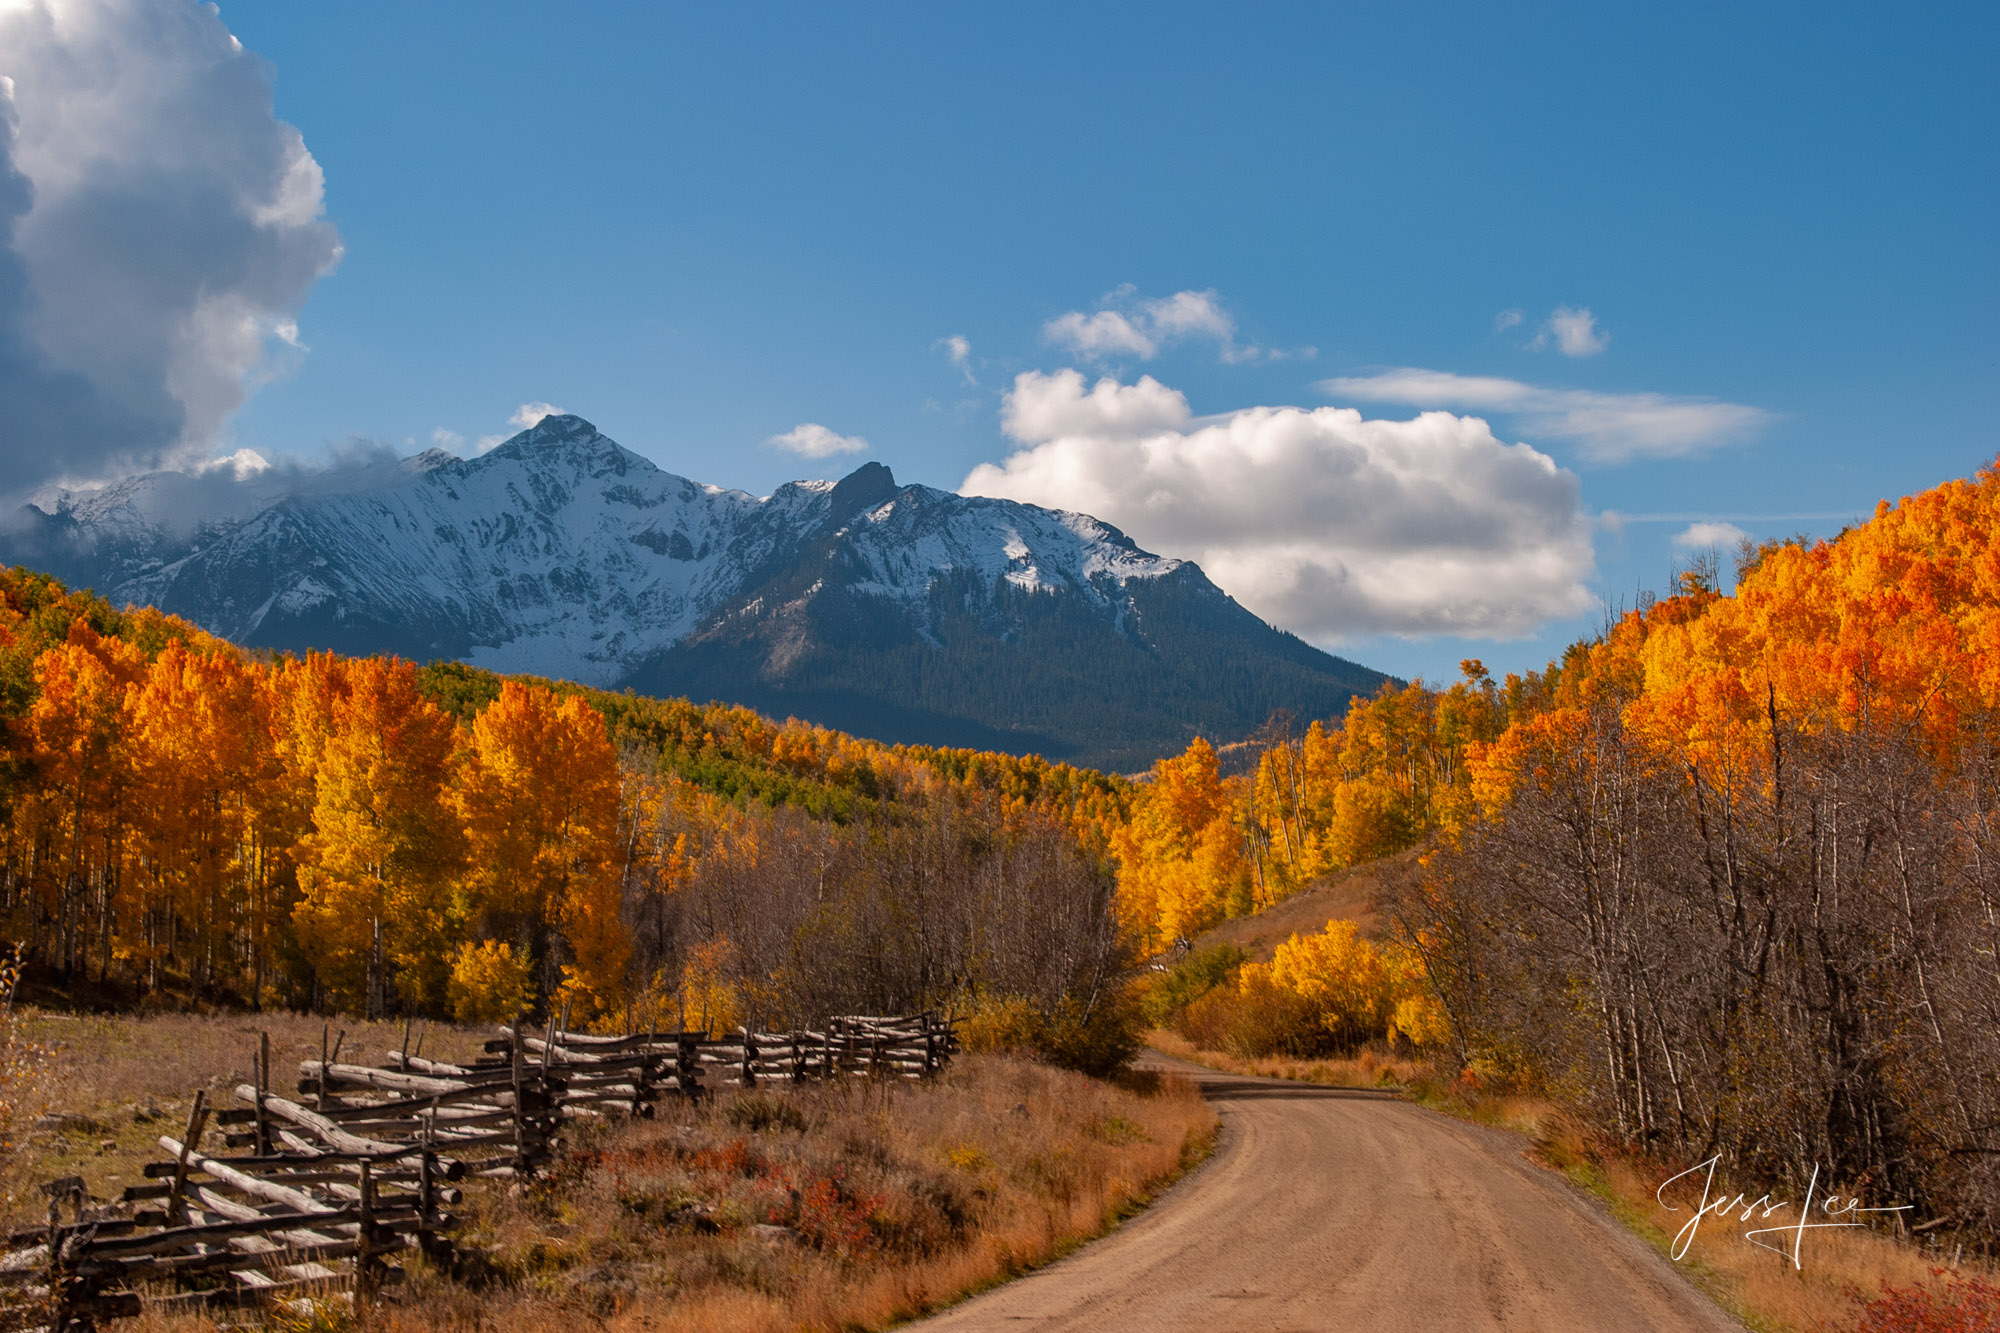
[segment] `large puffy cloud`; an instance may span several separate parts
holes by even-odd
[[[268,69],[230,34],[212,9],[180,0],[20,0],[0,8],[0,399],[7,404],[0,490],[19,492],[56,478],[78,479],[198,460],[218,441],[223,424],[256,382],[301,352],[294,318],[309,289],[339,258],[338,234],[322,217],[322,174],[296,129],[275,119]]]
[[[1108,376],[1086,389],[1084,376],[1072,368],[1049,375],[1030,372],[1017,376],[1014,388],[1003,401],[1002,429],[1016,441],[1032,443],[1073,436],[1126,437],[1180,429],[1191,417],[1185,397],[1148,375],[1129,387]]]
[[[1003,429],[1024,447],[1003,461],[974,468],[960,490],[1090,513],[1122,528],[1148,549],[1193,558],[1221,586],[1262,617],[1322,643],[1373,633],[1512,637],[1589,609],[1593,548],[1576,477],[1530,446],[1502,443],[1482,420],[1432,411],[1409,421],[1369,420],[1350,408],[1257,407],[1196,419],[1181,395],[1148,377],[1128,386],[1107,377],[1090,386],[1075,370],[1019,375],[1003,409]]]
[[[1576,442],[1594,461],[1621,462],[1638,458],[1686,456],[1750,438],[1774,418],[1761,408],[1698,397],[1645,392],[1615,393],[1539,386],[1500,377],[1472,376],[1418,368],[1399,368],[1372,375],[1327,379],[1316,387],[1332,397],[1371,402],[1392,402],[1421,407],[1455,407],[1513,415],[1533,434]]]

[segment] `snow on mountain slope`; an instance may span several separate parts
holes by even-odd
[[[1376,690],[1385,677],[1312,648],[1247,613],[1189,562],[1147,554],[1117,530],[1085,515],[907,485],[873,462],[837,482],[793,482],[762,498],[670,475],[573,416],[551,416],[484,455],[464,460],[438,452],[312,473],[149,475],[21,510],[0,524],[0,555],[128,602],[150,603],[249,646],[462,659],[483,667],[746,704],[887,740],[1011,749],[1133,771],[1201,734],[1225,740],[1249,734],[1279,708],[1307,717],[1338,716],[1354,693]]]
[[[287,497],[181,561],[115,589],[115,596],[158,604],[241,642],[293,648],[307,642],[360,650],[363,641],[414,656],[456,656],[493,669],[554,675],[606,686],[620,680],[633,656],[673,643],[740,586],[742,569],[759,563],[826,504],[827,482],[788,486],[764,500],[671,475],[617,445],[579,417],[551,417],[478,458],[440,462],[404,484],[355,493]]]
[[[463,459],[432,453],[375,473],[300,489],[273,499],[250,485],[228,491],[239,512],[219,512],[213,500],[190,522],[194,498],[210,496],[201,479],[157,474],[62,499],[58,511],[119,577],[98,580],[114,600],[153,603],[245,644],[458,657],[480,666],[616,685],[639,663],[668,648],[814,543],[832,542],[853,572],[849,591],[901,604],[918,617],[934,580],[956,572],[1084,598],[1118,618],[1121,582],[1170,572],[1182,563],[1145,554],[1120,533],[1084,516],[894,483],[886,469],[869,464],[844,483],[796,482],[762,498],[681,478],[624,449],[578,416],[551,416],[480,457]]]
[[[1157,577],[1180,567],[1182,561],[1145,554],[1119,531],[1084,515],[966,497],[922,486],[907,486],[896,497],[862,513],[835,536],[844,538],[851,559],[862,563],[849,587],[859,593],[921,603],[937,573],[951,571],[971,573],[989,587],[1000,578],[1028,592],[1071,592],[1108,607],[1114,599],[1111,591],[1128,579]]]

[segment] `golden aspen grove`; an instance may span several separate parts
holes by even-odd
[[[833,1013],[948,1006],[1001,1014],[1009,1039],[1108,1067],[1131,1051],[1105,830],[1121,825],[1129,784],[1096,773],[997,754],[888,747],[735,708],[646,699],[400,659],[254,655],[150,609],[118,610],[39,575],[0,575],[0,669],[6,718],[4,865],[0,917],[37,967],[76,1000],[223,1003],[496,1021],[566,1003],[580,1023],[798,1024]]]
[[[1833,540],[1745,546],[1731,594],[1700,566],[1540,672],[1494,681],[1475,660],[1449,688],[1388,687],[1337,723],[1267,740],[1253,772],[1223,780],[1205,743],[1158,765],[1117,839],[1133,928],[1151,949],[1290,891],[1314,875],[1419,846],[1423,862],[1383,903],[1391,938],[1372,946],[1344,922],[1286,944],[1263,966],[1225,945],[1192,954],[1154,985],[1147,1012],[1210,1045],[1249,1054],[1321,1050],[1391,1031],[1438,1050],[1467,1085],[1538,1092],[1578,1108],[1602,1134],[1666,1161],[1723,1154],[1755,1176],[1803,1191],[1809,1173],[1909,1205],[1916,1218],[1990,1248],[2000,1230],[2000,597],[2000,469],[1890,504]]]

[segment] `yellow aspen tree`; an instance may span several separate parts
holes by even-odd
[[[453,929],[453,886],[464,861],[464,837],[449,797],[456,734],[453,722],[418,691],[415,667],[398,659],[360,659],[347,664],[343,691],[330,693],[313,782],[312,829],[301,842],[300,883],[304,896],[295,917],[323,987],[337,1001],[376,1017],[388,1012],[393,990],[410,1009],[440,1012],[445,1003]]]
[[[560,976],[559,946],[568,953],[583,984],[597,1001],[607,1005],[622,1002],[632,937],[622,917],[620,885],[620,789],[618,764],[601,716],[584,699],[510,680],[474,721],[455,796],[467,832],[470,867],[465,886],[480,935],[517,941],[534,965],[541,994],[552,992]]]
[[[231,649],[199,650],[176,638],[168,643],[127,696],[128,734],[137,799],[134,806],[137,859],[152,890],[150,918],[154,946],[183,959],[197,994],[231,978],[244,895],[241,855],[252,792],[268,758],[269,731],[261,722],[252,674]]]
[[[93,935],[100,973],[109,965],[119,911],[125,907],[119,891],[130,785],[124,737],[124,693],[145,667],[137,651],[115,639],[104,639],[80,619],[72,624],[66,642],[39,655],[32,670],[39,693],[26,718],[26,740],[36,779],[14,815],[19,826],[33,830],[30,880],[56,931],[50,952],[64,971],[86,968]]]

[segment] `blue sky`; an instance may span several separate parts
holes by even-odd
[[[1875,503],[1973,471],[1996,455],[1996,141],[2000,24],[1990,6],[763,5],[331,4],[232,0],[219,17],[268,66],[278,119],[296,126],[323,175],[323,216],[339,233],[338,266],[293,290],[297,337],[211,429],[210,448],[314,453],[351,438],[474,449],[526,402],[566,407],[673,472],[755,491],[879,458],[901,478],[956,489],[982,463],[995,493],[1094,498],[1150,545],[1197,557],[1254,608],[1372,666],[1438,677],[1471,652],[1499,670],[1538,666],[1599,619],[1574,593],[1617,599],[1664,583],[1691,523],[1728,523],[1755,536],[1831,532]],[[1383,498],[1361,523],[1304,444],[1274,462],[1246,409],[1358,407],[1365,418],[1407,421],[1426,406],[1482,418],[1495,438],[1419,449],[1393,431],[1364,442]],[[1125,446],[1065,408],[1038,427],[1023,404],[1069,368],[1129,391],[1150,375],[1195,419],[1174,427],[1180,519],[1139,493],[1113,495]],[[1348,596],[1269,562],[1369,563],[1374,541],[1404,579]],[[868,448],[814,460],[768,442],[808,422]],[[1434,561],[1426,545],[1490,520],[1496,548]],[[1320,495],[1339,539],[1300,529],[1259,545],[1259,529],[1308,523]],[[1540,589],[1501,615],[1481,574]],[[1266,522],[1247,498],[1261,486],[1307,514]],[[1197,436],[1209,417],[1243,449],[1218,454]],[[1553,490],[1533,476],[1520,442],[1560,470]]]

